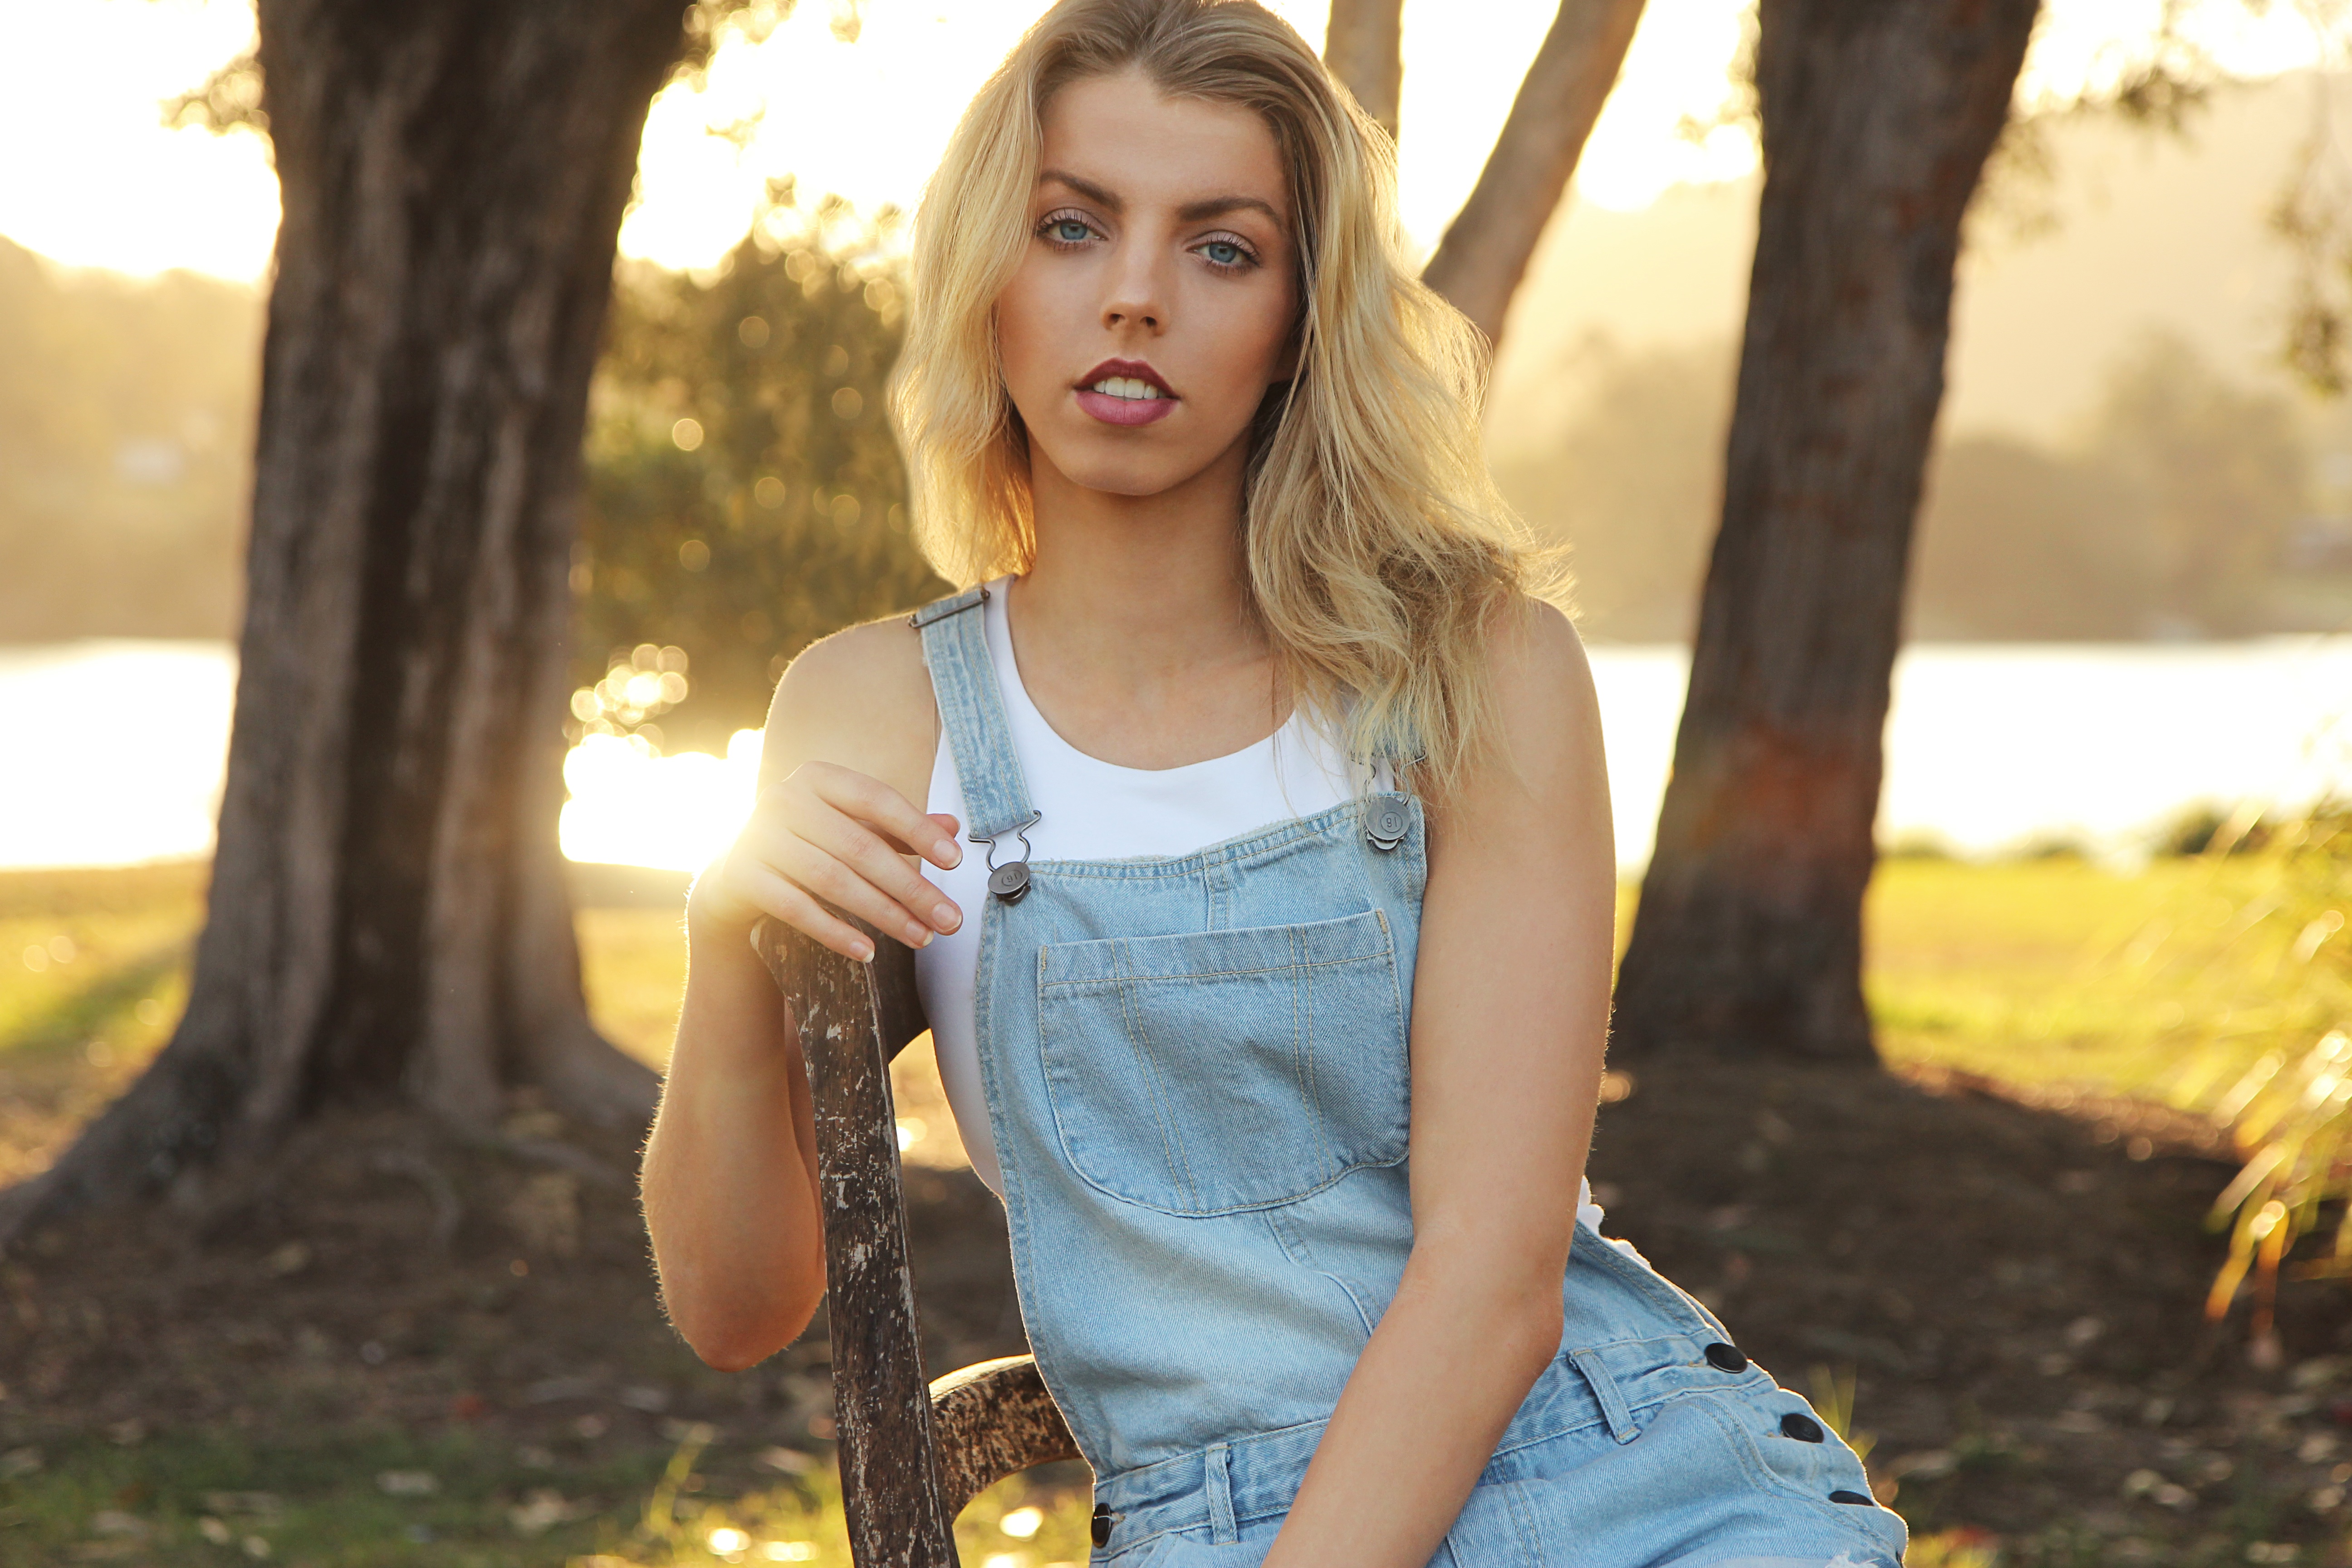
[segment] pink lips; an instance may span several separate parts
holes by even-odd
[[[1138,426],[1152,423],[1171,414],[1178,400],[1164,381],[1148,363],[1115,359],[1103,362],[1087,374],[1075,390],[1080,407],[1100,422],[1125,426]],[[1097,382],[1111,377],[1142,380],[1162,395],[1153,398],[1123,398],[1090,390]]]

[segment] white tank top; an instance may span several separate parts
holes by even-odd
[[[1320,813],[1375,782],[1298,710],[1276,732],[1239,752],[1162,771],[1119,766],[1082,752],[1055,731],[1027,695],[1014,658],[1006,611],[1008,578],[992,583],[982,607],[987,642],[1013,747],[1038,822],[1026,832],[1032,860],[1102,860],[1182,856],[1280,821]],[[1002,1179],[979,1071],[974,1008],[977,960],[987,875],[984,847],[966,843],[966,858],[951,871],[925,866],[924,873],[963,913],[958,930],[938,937],[914,955],[918,988],[931,1030],[940,1079],[973,1171],[1002,1197]],[[943,733],[938,745],[925,810],[951,814],[970,826],[952,752]],[[1586,1186],[1580,1194],[1580,1216],[1597,1229],[1602,1216]],[[1018,858],[1019,841],[1007,837],[999,858]]]
[[[1343,755],[1298,713],[1265,739],[1234,753],[1160,771],[1115,765],[1078,751],[1052,729],[1024,690],[1013,649],[1006,610],[1008,578],[992,583],[982,607],[988,647],[1023,776],[1040,821],[1027,832],[1031,859],[1097,860],[1181,856],[1281,820],[1319,813],[1354,794]],[[925,873],[963,912],[963,924],[916,952],[916,978],[933,1037],[941,1083],[972,1168],[992,1190],[1003,1189],[979,1075],[973,994],[986,875],[984,847],[967,843],[965,859],[950,872],[925,867]],[[950,813],[970,827],[952,752],[942,734],[934,764],[926,810]],[[1019,858],[1019,841],[1006,837],[998,858]]]

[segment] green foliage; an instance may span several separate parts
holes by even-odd
[[[833,204],[810,214],[785,205],[772,211],[708,280],[633,266],[620,273],[606,349],[593,394],[586,500],[572,578],[578,599],[574,726],[642,734],[656,746],[721,748],[730,731],[760,724],[772,684],[789,658],[819,636],[945,591],[915,550],[908,526],[904,471],[884,410],[885,377],[899,346],[902,289],[881,249],[886,232]]]
[[[2272,1312],[2278,1276],[2298,1240],[2323,1230],[2333,1234],[2329,1254],[2293,1270],[2307,1278],[2352,1278],[2352,942],[2342,939],[2352,901],[2352,808],[2336,803],[2278,825],[2247,856],[2269,873],[2233,923],[2248,927],[2266,921],[2292,939],[2273,956],[2272,981],[2282,1002],[2294,1003],[2287,1027],[2255,1031],[2233,1051],[2209,1050],[2194,1061],[2172,1089],[2177,1101],[2203,1109],[2229,1126],[2243,1165],[2213,1205],[2210,1223],[2231,1233],[2230,1254],[2208,1297],[2209,1317],[2222,1319],[2251,1280],[2255,1303],[2252,1326],[2258,1354],[2276,1354]],[[2227,857],[2250,837],[2250,816],[2222,825],[2201,852],[2210,858]],[[2315,1017],[2334,1024],[2313,1040]],[[2249,1043],[2261,1054],[2247,1066]]]

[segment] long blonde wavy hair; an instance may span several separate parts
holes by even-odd
[[[1252,0],[1062,0],[1027,33],[971,103],[927,189],[915,228],[908,331],[891,396],[910,465],[918,543],[942,575],[961,584],[1030,569],[1035,550],[1025,432],[1003,385],[992,309],[1029,244],[1027,208],[1039,164],[1042,110],[1054,92],[1072,81],[1136,68],[1165,94],[1249,108],[1265,118],[1290,174],[1300,261],[1299,365],[1292,383],[1271,389],[1255,422],[1243,518],[1249,594],[1293,698],[1339,731],[1354,755],[1411,762],[1421,787],[1443,795],[1498,737],[1488,650],[1503,606],[1520,592],[1549,592],[1557,571],[1528,541],[1489,479],[1477,426],[1486,345],[1465,318],[1416,279],[1404,260],[1394,210],[1393,146],[1290,27]]]

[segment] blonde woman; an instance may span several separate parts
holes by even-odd
[[[1096,1473],[1095,1562],[1162,1565],[1895,1563],[1905,1538],[1849,1450],[1741,1353],[1706,1311],[1595,1230],[1581,1184],[1606,1033],[1614,879],[1601,741],[1585,657],[1486,478],[1475,419],[1479,345],[1399,259],[1388,145],[1293,32],[1250,0],[1064,0],[1033,29],[969,108],[919,214],[910,335],[896,393],[926,550],[967,593],[812,647],[774,695],[757,813],[689,898],[690,977],[643,1184],[666,1300],[678,1330],[715,1366],[748,1367],[803,1331],[824,1285],[802,1056],[745,935],[770,916],[857,958],[872,954],[844,910],[913,947],[941,1077],[975,1167],[1005,1201],[1022,1310],[1039,1366]]]

